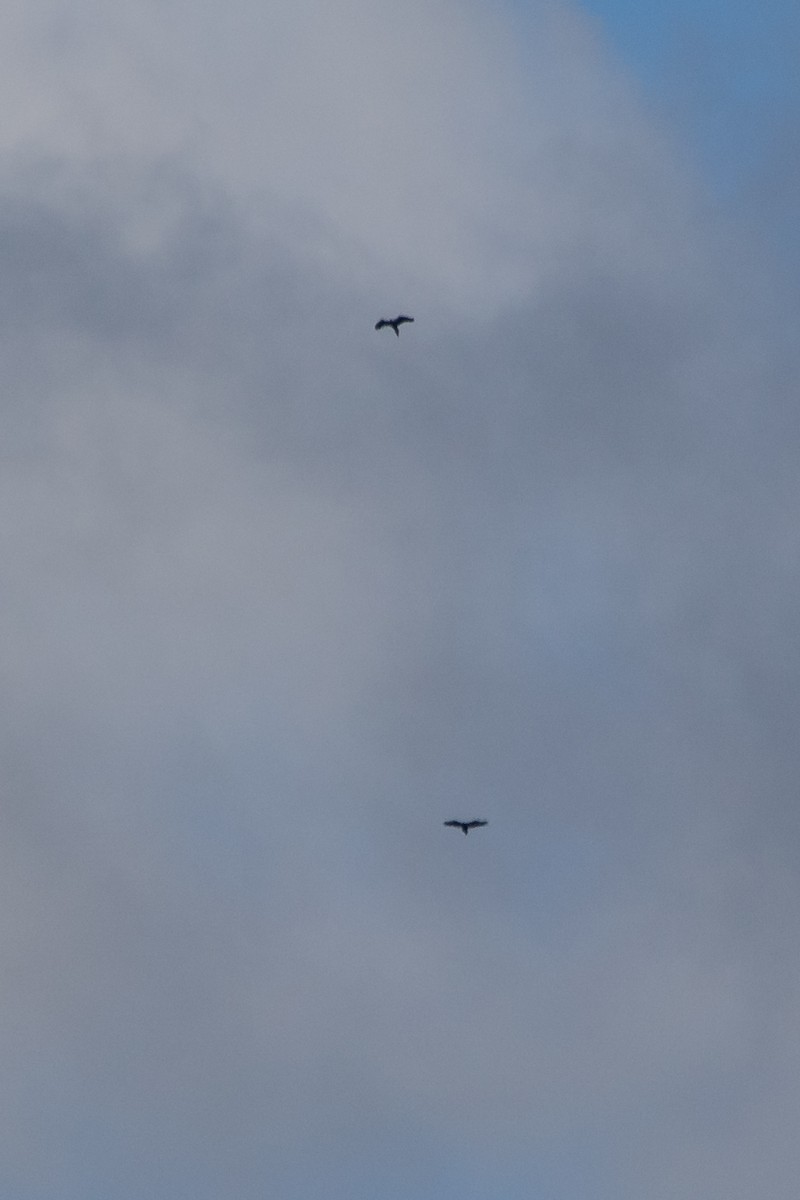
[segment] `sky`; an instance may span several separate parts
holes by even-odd
[[[797,159],[800,102],[783,64],[796,24],[779,4],[757,10],[782,33],[749,57],[756,7],[700,8],[710,92],[680,87],[696,65],[678,52],[684,7],[660,7],[672,49],[663,57],[631,6],[470,0],[271,0],[13,3],[0,13],[0,323],[4,436],[0,445],[3,711],[0,963],[0,1195],[20,1200],[750,1200],[795,1200],[800,1109],[799,537]],[[758,151],[735,118],[759,78]],[[398,338],[373,324],[400,311],[415,316]],[[466,838],[445,819],[488,819]]]
[[[726,4],[718,0],[656,0],[644,7],[627,0],[585,0],[585,7],[611,52],[629,68],[645,93],[669,119],[683,141],[684,152],[695,153],[709,182],[730,204],[756,178],[780,169],[794,171],[793,153],[787,154],[785,139],[795,128],[800,92],[796,63],[800,47],[800,14],[792,0],[773,0],[762,6],[746,0]]]

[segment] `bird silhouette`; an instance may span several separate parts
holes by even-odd
[[[460,828],[465,835],[468,835],[469,830],[487,825],[489,821],[483,820],[472,820],[468,822],[464,822],[456,820],[449,820],[442,823],[446,826]]]
[[[393,319],[380,319],[375,326],[375,330],[379,330],[385,327],[391,327],[395,333],[399,338],[399,326],[404,323],[414,323],[414,318],[402,314]]]

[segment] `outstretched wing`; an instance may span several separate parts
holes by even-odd
[[[380,319],[375,325],[375,330],[379,330],[391,323],[384,319]]]
[[[465,823],[466,827],[471,829],[484,826],[488,824],[488,820],[473,820]]]
[[[462,823],[456,820],[450,820],[443,822],[443,826],[462,828]]]
[[[405,315],[400,315],[395,319],[394,324],[398,325],[404,323],[413,323],[415,318]]]

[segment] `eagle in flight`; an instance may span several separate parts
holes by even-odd
[[[415,318],[402,314],[393,319],[380,319],[375,326],[375,330],[379,330],[385,327],[391,327],[395,333],[399,338],[399,326],[404,323],[413,323]]]
[[[442,823],[446,826],[460,828],[465,835],[468,835],[470,829],[481,827],[487,825],[489,821],[483,820],[473,820],[466,822],[455,820],[449,820]]]

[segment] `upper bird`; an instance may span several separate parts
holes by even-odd
[[[449,820],[442,823],[447,826],[460,828],[466,836],[470,829],[488,825],[488,820],[473,820],[466,822],[455,820]]]
[[[399,338],[399,326],[404,323],[413,323],[415,318],[402,314],[393,319],[380,319],[375,326],[375,330],[379,330],[385,327],[391,327],[395,333]]]

